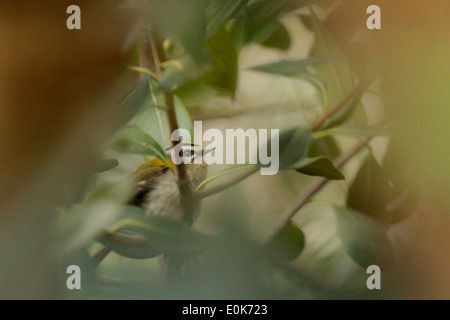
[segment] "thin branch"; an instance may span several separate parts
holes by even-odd
[[[355,87],[345,96],[332,108],[330,109],[325,113],[314,121],[311,125],[311,131],[315,132],[319,130],[329,118],[330,118],[338,112],[345,107],[352,98],[355,93],[362,89],[362,87],[366,85],[372,81],[372,79],[361,79]]]
[[[232,186],[244,180],[256,172],[259,168],[257,166],[253,166],[248,169],[233,177],[233,179],[229,180],[229,181],[207,189],[198,191],[194,193],[193,194],[194,198],[197,199],[202,199],[213,195],[223,191]]]
[[[317,178],[304,193],[300,194],[285,210],[281,215],[278,221],[273,228],[267,235],[264,241],[266,243],[270,243],[279,235],[289,222],[300,209],[308,202],[310,198],[325,186],[329,181],[328,179],[324,178]],[[362,150],[373,137],[366,137],[358,142],[349,150],[345,153],[338,157],[333,163],[336,168],[340,169],[361,150]]]
[[[111,251],[109,248],[103,246],[95,253],[92,259],[93,259],[94,266],[98,266],[106,257]]]

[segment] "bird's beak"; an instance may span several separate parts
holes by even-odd
[[[216,147],[212,147],[214,148],[205,149],[203,152],[203,155],[205,155],[213,151],[213,149],[214,151]]]

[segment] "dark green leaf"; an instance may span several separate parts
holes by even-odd
[[[320,176],[332,180],[341,180],[345,178],[341,172],[334,166],[332,161],[325,157],[317,157],[315,158],[309,158],[304,160],[299,164],[295,170],[300,173],[313,176]]]
[[[142,216],[138,217],[124,219],[118,222],[113,228],[114,231],[127,230],[143,237],[148,241],[150,245],[160,252],[167,254],[194,254],[202,252],[208,248],[211,243],[211,237],[198,232],[183,223],[166,218],[151,216]]]
[[[213,68],[205,75],[204,79],[207,84],[213,87],[226,90],[234,94],[237,86],[238,72],[238,52],[229,34],[224,27],[220,27],[217,31],[208,41],[206,45],[213,62]]]
[[[311,139],[311,131],[308,129],[301,128],[295,129],[288,130],[280,134],[279,142],[280,158],[280,170],[287,169],[302,158],[307,152],[310,145]]]
[[[279,74],[287,76],[299,76],[300,74],[310,72],[307,68],[309,66],[321,63],[329,59],[325,57],[315,57],[311,58],[302,59],[294,60],[283,60],[271,63],[261,65],[250,68],[253,70],[264,72],[266,73]]]
[[[279,170],[291,169],[291,166],[302,158],[307,152],[310,145],[311,139],[311,131],[307,128],[293,128],[282,132],[278,137],[279,165]],[[267,154],[272,156],[272,142],[270,138],[266,143],[267,147]],[[266,165],[262,164],[260,157],[259,158],[259,151],[257,157],[259,166],[265,167]]]
[[[235,15],[236,13],[241,12],[241,10],[248,2],[248,0],[211,0],[210,6],[206,10],[207,20],[207,36],[208,38],[214,34],[218,29],[222,27],[225,22],[231,17],[236,18]]]
[[[275,30],[270,36],[267,40],[265,40],[262,44],[267,47],[281,49],[281,50],[285,50],[289,49],[291,42],[289,33],[285,26],[282,23],[278,22],[278,23]]]
[[[135,247],[119,245],[115,243],[109,241],[103,238],[99,238],[97,241],[115,253],[122,256],[133,259],[147,259],[152,258],[158,256],[162,254],[162,252],[156,249],[149,245],[149,247]],[[135,235],[131,232],[123,231],[119,233],[126,235]]]
[[[135,154],[139,154],[153,156],[158,158],[165,162],[170,166],[172,166],[168,160],[163,149],[161,147],[153,138],[144,132],[138,129],[132,128],[125,128],[118,133],[117,138],[113,146],[113,148],[119,151],[124,152]]]
[[[308,155],[311,158],[324,156],[333,160],[340,155],[340,150],[335,141],[333,137],[328,136],[312,140]]]
[[[287,261],[291,261],[295,259],[300,255],[303,250],[305,246],[305,238],[304,234],[300,228],[299,228],[291,222],[283,229],[283,230],[273,241],[270,247],[271,251],[275,258]]]
[[[380,222],[389,223],[389,217],[387,211],[387,207],[392,195],[392,191],[385,171],[380,166],[372,154],[370,154],[364,162],[352,184],[348,191],[347,202],[347,206],[368,216]]]
[[[278,29],[279,25],[279,16],[284,12],[284,6],[288,0],[281,0],[277,1],[269,0],[258,0],[249,5],[247,10],[248,16],[249,40],[257,42],[262,43],[268,40],[274,33]]]
[[[387,236],[387,228],[366,216],[354,210],[340,207],[334,206],[337,215],[338,225],[338,234],[348,255],[358,264],[365,268],[371,265],[378,265],[383,269],[387,269],[392,265],[394,257],[392,246]]]

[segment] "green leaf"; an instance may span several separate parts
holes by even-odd
[[[63,215],[61,215],[61,219],[58,223],[55,243],[58,243],[58,249],[64,254],[72,252],[81,248],[89,241],[93,240],[120,217],[123,212],[123,210],[117,202],[104,198],[82,205],[73,206],[70,210]]]
[[[171,163],[167,158],[164,151],[161,147],[156,140],[144,132],[138,129],[132,128],[124,128],[117,134],[117,138],[113,146],[114,149],[121,152],[125,152],[135,154],[147,155],[156,157],[163,161],[170,167],[172,167]]]
[[[295,170],[300,173],[313,176],[320,176],[332,180],[341,180],[345,179],[342,173],[334,166],[332,161],[325,157],[318,157],[314,158],[310,158],[306,159],[299,163],[299,164]]]
[[[340,150],[335,141],[333,137],[328,136],[321,138],[316,138],[312,140],[311,145],[309,149],[308,157],[312,158],[325,156],[326,157],[335,160],[340,154]]]
[[[338,126],[345,122],[353,115],[356,108],[358,107],[362,108],[360,100],[362,95],[370,84],[372,79],[366,78],[360,81],[347,95],[343,101],[343,105],[338,112],[337,112],[326,121],[321,129],[326,129]]]
[[[167,66],[160,81],[160,89],[165,92],[175,92],[184,86],[194,81],[199,79],[208,71],[212,68],[212,64],[211,59],[205,49],[205,54],[201,62],[196,62],[190,55],[186,55],[177,60],[172,60],[166,64]]]
[[[307,73],[310,71],[306,68],[309,66],[319,64],[329,59],[325,57],[313,57],[313,58],[285,60],[281,60],[276,62],[255,66],[250,69],[254,70],[259,71],[267,73],[278,74],[287,76],[291,77],[294,76],[298,76],[303,73]]]
[[[365,268],[371,265],[378,265],[383,269],[387,269],[392,265],[394,258],[393,248],[387,236],[387,229],[384,225],[380,224],[355,210],[334,206],[335,211],[337,215],[338,227],[338,234],[348,255],[357,263],[361,266]]]
[[[141,216],[139,217],[123,219],[111,227],[111,232],[115,232],[123,230],[127,230],[141,236],[147,240],[151,246],[160,252],[166,254],[197,254],[203,252],[210,246],[212,238],[196,231],[183,223],[165,218],[153,216]]]
[[[354,86],[353,79],[353,75],[347,58],[336,41],[316,15],[314,9],[310,5],[311,15],[310,15],[315,35],[315,46],[313,56],[318,57],[333,57],[333,59],[317,67],[317,72],[327,80],[328,93],[330,104],[334,105]]]
[[[114,159],[103,159],[105,160],[101,160],[96,166],[94,170],[94,173],[99,173],[103,172],[108,171],[118,166],[119,164],[118,160]]]
[[[295,225],[291,221],[273,241],[270,245],[270,252],[274,255],[276,259],[287,261],[291,261],[296,259],[302,252],[305,246],[305,236],[301,229]]]
[[[311,135],[312,133],[309,128],[292,128],[284,131],[278,136],[279,166],[280,170],[292,169],[292,165],[298,161],[302,159],[302,157],[306,155],[310,145],[311,141]],[[272,142],[270,138],[265,142],[267,149],[267,154],[272,155]],[[258,166],[263,167],[267,166],[262,163],[260,157],[260,151],[255,159],[258,159],[257,164]]]
[[[372,154],[370,154],[364,162],[352,184],[349,189],[347,199],[347,206],[350,208],[360,212],[382,223],[389,223],[389,216],[387,212],[387,207],[392,195],[392,190],[389,184],[389,180],[386,174]]]
[[[247,168],[251,166],[251,165],[246,164],[244,165],[239,165],[231,167],[220,172],[216,174],[209,177],[199,184],[195,190],[196,191],[200,190],[202,188],[207,184],[219,178],[242,170]]]
[[[284,25],[281,23],[279,21],[275,27],[275,31],[261,44],[267,47],[281,49],[281,50],[285,50],[289,49],[290,45],[291,45],[290,36],[288,31]]]
[[[152,0],[147,2],[149,7],[148,13],[152,26],[154,32],[163,40],[167,39],[181,43],[195,62],[200,63],[205,56],[205,52],[203,48],[204,42],[206,38],[206,18],[204,10],[204,2],[197,0]]]
[[[170,132],[168,124],[167,110],[157,107],[152,107],[144,110],[136,116],[136,127],[140,130],[149,134],[161,146],[165,148],[171,146],[170,136]],[[193,140],[193,123],[189,114],[189,113],[180,99],[176,96],[174,97],[176,114],[179,127],[189,131]],[[155,105],[163,105],[163,99],[160,94],[155,97]]]
[[[270,0],[258,0],[249,5],[247,9],[247,13],[249,40],[256,42],[263,43],[269,39],[276,31],[279,27],[279,23],[278,19],[283,12],[287,0],[280,0],[276,1]]]
[[[301,159],[307,152],[311,142],[311,130],[303,128],[296,129],[292,129],[282,132],[279,137],[280,164],[279,168],[281,170],[290,168],[293,164]]]
[[[245,6],[248,2],[248,0],[211,0],[210,6],[206,9],[207,23],[207,38],[211,37],[218,29],[222,27],[227,20],[232,17]]]
[[[147,247],[134,247],[119,245],[115,243],[109,241],[103,238],[99,238],[97,241],[118,255],[133,259],[147,259],[155,257],[161,255],[161,251],[158,250],[151,246]],[[133,232],[122,231],[121,233],[125,235],[133,235]]]
[[[238,74],[238,51],[229,34],[224,27],[220,27],[208,41],[206,45],[213,62],[213,68],[205,74],[204,79],[207,84],[213,87],[226,90],[234,94],[237,86]]]
[[[149,81],[150,77],[148,75],[144,75],[139,81],[136,86],[132,91],[113,112],[112,116],[117,118],[115,128],[121,128],[126,124],[144,107],[146,102],[149,95]]]

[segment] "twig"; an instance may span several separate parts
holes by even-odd
[[[364,86],[372,81],[372,79],[361,79],[357,85],[332,108],[330,109],[325,113],[314,121],[310,127],[312,132],[316,132],[317,131],[323,126],[326,121],[338,112],[347,105],[348,102],[352,99],[354,94],[360,90]]]
[[[207,189],[198,191],[194,193],[193,194],[193,195],[195,199],[202,199],[223,191],[232,186],[242,181],[253,174],[258,170],[258,166],[252,166],[247,170],[237,175],[232,179],[229,181]]]
[[[109,248],[103,246],[103,247],[98,250],[94,255],[92,259],[95,267],[99,265],[106,257],[111,251]]]
[[[325,186],[329,180],[325,178],[317,178],[307,190],[296,198],[289,207],[287,207],[280,217],[278,222],[275,225],[272,230],[268,233],[264,242],[266,243],[270,243],[279,235],[289,222],[300,209],[308,202],[311,197]],[[338,157],[333,163],[336,168],[341,168],[354,156],[367,145],[367,143],[374,137],[366,137],[358,142],[349,150],[345,153]]]

